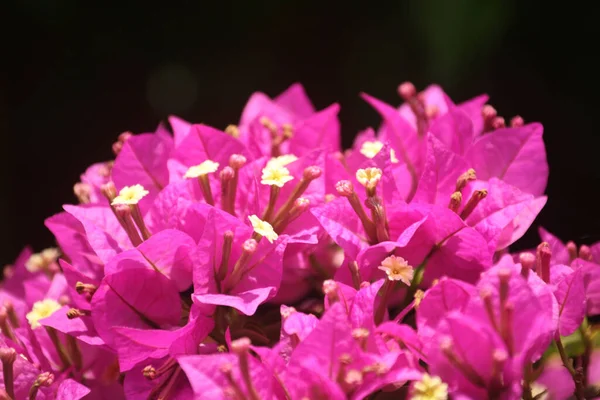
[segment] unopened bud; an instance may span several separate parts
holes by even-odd
[[[253,253],[257,250],[257,248],[258,244],[256,240],[252,239],[248,239],[243,243],[242,248],[244,252]]]
[[[123,142],[125,142],[133,136],[133,134],[129,131],[128,131],[121,133],[118,137],[118,141]]]
[[[485,121],[486,120],[490,120],[494,119],[497,115],[497,113],[496,109],[492,106],[488,104],[487,104],[483,106],[482,111],[482,115]]]
[[[117,204],[113,206],[114,210],[118,217],[122,218],[126,218],[131,216],[132,212],[130,207],[128,206],[130,205],[122,204]]]
[[[498,129],[506,127],[505,120],[503,117],[497,117],[493,120],[491,125],[493,129]]]
[[[544,282],[549,283],[550,281],[550,263],[552,254],[550,246],[547,242],[543,242],[537,247],[536,256],[536,271],[540,276]]]
[[[17,351],[13,348],[0,348],[0,359],[3,365],[11,365],[15,362],[17,355]]]
[[[311,181],[321,176],[322,172],[322,171],[319,167],[315,166],[310,166],[306,168],[305,168],[303,172],[303,179]]]
[[[417,91],[415,85],[412,83],[407,81],[399,85],[397,91],[401,98],[405,100],[408,100],[412,98],[417,95]]]
[[[352,196],[350,195],[354,194],[354,190],[352,182],[348,180],[342,180],[337,182],[335,186],[336,190],[340,196],[347,197]]]
[[[233,168],[229,166],[227,166],[223,168],[220,173],[220,177],[221,181],[228,181],[234,178],[235,174],[235,172]]]
[[[578,257],[586,261],[593,261],[592,251],[591,251],[590,247],[586,245],[584,245],[580,246]]]
[[[330,279],[323,281],[323,291],[326,296],[331,297],[337,297],[337,294],[338,286],[336,282]]]
[[[225,128],[225,132],[231,136],[235,138],[237,138],[241,135],[240,134],[238,126],[231,124]]]
[[[247,353],[250,348],[251,344],[251,340],[247,337],[243,337],[238,339],[231,342],[231,344],[230,348],[232,352],[239,355],[245,353]]]
[[[245,165],[247,161],[246,157],[240,154],[232,154],[229,159],[229,164],[232,169],[237,170],[239,169]]]
[[[518,128],[523,126],[524,125],[524,121],[522,117],[518,116],[514,116],[511,120],[510,122],[510,126],[513,128]]]
[[[108,202],[112,202],[117,195],[117,191],[115,186],[113,182],[109,181],[101,186],[101,191],[104,196],[110,201]]]
[[[294,209],[300,212],[302,212],[306,210],[310,205],[310,201],[309,199],[300,197],[301,198],[296,199],[294,203]]]
[[[526,278],[528,277],[529,271],[533,269],[535,264],[535,257],[532,253],[524,252],[519,255],[519,260],[522,267],[521,274]]]
[[[90,203],[91,199],[92,188],[89,184],[80,182],[74,185],[73,190],[74,193],[78,200],[81,204],[86,204]]]
[[[115,156],[118,156],[122,150],[123,146],[123,142],[117,141],[112,144],[112,150]]]
[[[572,261],[576,258],[577,258],[578,253],[577,246],[573,241],[569,241],[566,245],[567,250],[569,255],[570,261]]]

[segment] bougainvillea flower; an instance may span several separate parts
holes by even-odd
[[[27,248],[5,272],[0,288],[0,397],[12,399],[154,399],[187,400],[191,398],[273,400],[396,398],[417,400],[579,398],[598,395],[597,319],[600,309],[600,246],[565,243],[541,228],[542,243],[535,249],[511,254],[511,247],[529,228],[547,200],[543,194],[549,174],[540,124],[513,117],[508,125],[483,95],[456,105],[436,84],[420,92],[408,81],[397,87],[402,103],[398,108],[363,93],[362,97],[383,119],[380,128],[360,131],[351,150],[341,153],[337,103],[317,112],[299,83],[274,98],[255,92],[247,102],[238,124],[221,130],[171,116],[152,133],[121,133],[111,147],[116,159],[91,165],[72,188],[79,205],[64,205],[64,211],[45,220],[58,245],[35,253]]]
[[[467,151],[465,158],[476,171],[480,179],[488,179],[496,177],[516,187],[525,192],[538,196],[544,193],[548,178],[548,167],[545,149],[542,138],[543,130],[541,124],[529,124],[522,127],[514,128],[503,128],[482,136]]]
[[[565,244],[558,238],[540,226],[538,232],[543,242],[547,242],[549,244],[552,255],[551,263],[563,264],[568,265],[577,258],[587,261],[598,263],[600,263],[600,242],[589,245],[581,245],[578,247],[575,243],[571,241]]]
[[[275,295],[281,282],[282,266],[282,259],[287,240],[285,236],[280,236],[273,244],[265,239],[258,241],[261,235],[240,220],[214,207],[209,212],[203,235],[198,244],[198,256],[201,262],[194,265],[193,277],[194,281],[194,301],[202,304],[221,305],[233,307],[247,315],[253,315],[259,305]]]
[[[258,92],[253,94],[243,110],[239,126],[240,139],[247,144],[254,157],[269,156],[274,157],[284,153],[289,153],[301,155],[305,152],[318,148],[327,148],[332,151],[339,150],[340,138],[340,126],[337,116],[339,105],[335,104],[317,113],[300,84],[294,84],[283,93],[272,100],[263,93]]]

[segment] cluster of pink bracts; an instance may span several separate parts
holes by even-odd
[[[365,94],[363,98],[383,117],[381,128],[361,131],[352,149],[341,153],[337,103],[317,112],[298,83],[273,100],[260,92],[251,96],[238,123],[222,131],[202,124],[192,125],[173,116],[153,133],[120,135],[113,147],[116,160],[91,165],[74,189],[79,202],[46,220],[46,227],[54,234],[59,247],[34,254],[25,249],[13,266],[6,267],[0,294],[0,357],[2,364],[0,399],[183,399],[288,400],[361,399],[581,399],[596,396],[600,382],[600,351],[594,352],[597,332],[587,318],[600,313],[600,245],[565,244],[541,229],[542,243],[533,250],[512,255],[508,248],[526,232],[544,205],[548,170],[541,125],[514,117],[507,126],[483,96],[455,105],[437,85],[420,92],[407,82],[397,89],[404,102],[399,109]]]

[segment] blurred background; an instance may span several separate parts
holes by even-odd
[[[128,130],[138,133],[151,131],[171,112],[193,122],[202,122],[221,128],[238,121],[243,106],[252,92],[259,90],[274,96],[295,82],[302,82],[317,109],[339,101],[345,146],[351,145],[356,131],[379,123],[377,114],[357,96],[362,90],[393,104],[400,104],[395,87],[404,80],[412,80],[420,90],[433,81],[442,85],[455,102],[463,101],[484,92],[490,95],[493,106],[507,119],[519,113],[527,121],[542,121],[550,166],[549,201],[536,223],[565,239],[585,244],[600,240],[600,210],[597,193],[600,182],[598,123],[600,76],[595,55],[599,36],[595,13],[566,5],[554,9],[531,2],[502,0],[410,1],[357,7],[350,2],[302,1],[222,2],[180,1],[157,7],[150,3],[122,1],[115,7],[71,0],[24,0],[3,2],[4,16],[0,73],[0,183],[0,266],[12,261],[23,246],[30,243],[37,250],[55,244],[43,224],[45,218],[61,210],[61,204],[77,202],[71,188],[89,164],[112,158],[111,146],[119,133]],[[519,243],[520,248],[535,246],[539,240],[534,230]]]

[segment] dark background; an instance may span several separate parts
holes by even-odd
[[[376,113],[357,96],[361,90],[398,105],[396,85],[410,79],[421,89],[433,81],[441,84],[455,101],[462,101],[486,91],[500,114],[508,118],[520,113],[527,121],[541,121],[545,127],[545,137],[550,165],[549,201],[537,222],[562,237],[586,244],[600,239],[600,213],[595,192],[600,184],[598,121],[600,78],[596,59],[598,50],[597,13],[589,9],[577,9],[565,3],[555,9],[520,0],[401,1],[358,8],[350,2],[270,1],[180,2],[157,8],[150,2],[122,2],[117,6],[91,6],[91,2],[56,0],[25,0],[3,3],[2,48],[0,63],[0,153],[0,265],[12,261],[24,244],[32,244],[37,251],[54,243],[42,220],[61,210],[61,204],[75,202],[71,187],[89,164],[111,158],[111,144],[121,131],[151,132],[162,118],[173,112],[193,122],[203,122],[222,128],[237,121],[246,100],[253,91],[260,90],[274,96],[296,80],[304,84],[317,109],[340,101],[345,146],[350,145],[357,130],[379,123]],[[535,245],[539,239],[532,231],[522,240],[521,248]]]

